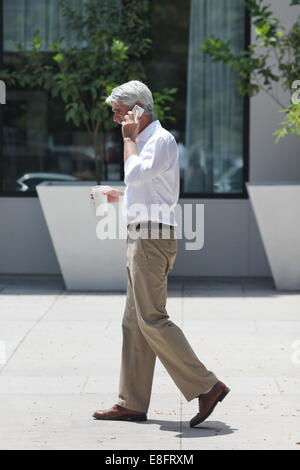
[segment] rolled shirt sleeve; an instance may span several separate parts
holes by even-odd
[[[154,178],[162,172],[168,169],[170,162],[170,145],[172,145],[172,141],[164,137],[160,137],[157,139],[151,139],[144,147],[139,155],[132,155],[127,160],[124,167],[124,181],[127,186],[140,186],[146,181]]]

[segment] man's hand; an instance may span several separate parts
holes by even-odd
[[[96,185],[98,186],[93,186],[92,189],[98,188],[102,188],[103,190],[103,192],[102,193],[107,196],[107,202],[110,203],[119,202],[120,198],[124,196],[124,192],[120,190],[112,188],[111,186],[101,185]],[[94,199],[93,194],[92,192],[88,195],[90,196],[93,201]]]
[[[139,118],[139,113],[137,109],[135,114],[135,116],[132,111],[128,111],[128,113],[124,116],[124,120],[122,122],[122,131],[123,139],[128,138],[130,138],[134,142],[139,132],[140,121]]]
[[[124,193],[119,190],[111,188],[103,193],[103,194],[107,195],[108,200],[107,198],[108,203],[119,202],[120,198],[124,196]]]

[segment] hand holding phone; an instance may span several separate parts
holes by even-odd
[[[138,105],[136,104],[132,109],[131,111],[133,112],[135,118],[136,112],[137,109],[138,111],[139,114],[138,115],[140,119],[143,113],[144,113],[144,109]]]
[[[128,137],[133,140],[135,141],[135,139],[138,134],[140,126],[140,118],[145,110],[143,108],[136,104],[131,110],[133,114],[133,121],[132,118],[130,120],[122,121],[122,134],[123,138]]]

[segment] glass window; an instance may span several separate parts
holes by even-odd
[[[65,121],[65,105],[61,100],[52,98],[49,92],[17,88],[7,90],[6,105],[1,107],[3,124],[2,149],[2,191],[7,192],[36,195],[35,186],[40,180],[40,175],[43,174],[43,180],[55,180],[59,174],[59,179],[69,181],[71,177],[81,180],[96,180],[95,173],[93,144],[85,126],[77,127],[70,122]],[[64,24],[58,12],[58,1],[54,0],[39,2],[32,0],[3,0],[3,68],[10,66],[18,61],[19,55],[15,50],[13,44],[24,38],[27,48],[36,28],[40,30],[40,34],[45,40],[43,50],[48,50],[48,44],[63,35],[68,42],[72,37],[64,28]],[[123,145],[119,127],[100,135],[98,150],[101,156],[101,180],[115,180],[119,181],[123,179],[122,152]],[[30,184],[20,185],[20,181],[30,172]],[[80,8],[85,0],[71,0],[72,6]]]
[[[235,76],[229,67],[222,64],[213,64],[210,59],[199,51],[204,39],[212,35],[231,40],[235,50],[243,48],[245,41],[245,9],[243,0],[150,0],[151,39],[153,47],[146,65],[147,83],[152,91],[160,91],[164,88],[178,88],[175,101],[171,106],[175,121],[166,121],[161,124],[175,136],[179,147],[180,163],[181,197],[200,196],[217,197],[223,195],[227,197],[244,196],[245,164],[247,160],[244,129],[247,118],[245,111],[245,100],[239,95],[235,85]],[[17,89],[7,90],[6,105],[1,107],[3,125],[1,178],[0,187],[7,194],[36,194],[34,182],[41,178],[54,179],[59,175],[61,179],[95,180],[93,149],[89,134],[84,127],[78,128],[65,120],[64,103],[51,97],[45,91]],[[57,1],[37,2],[33,0],[3,0],[3,53],[2,58],[4,67],[16,63],[19,55],[12,49],[12,43],[24,38],[26,43],[38,27],[46,40],[45,51],[48,43],[65,34],[63,21],[58,14]],[[101,167],[102,181],[123,180],[123,147],[120,126],[100,136],[99,150],[101,155]],[[85,0],[71,0],[72,5],[80,7]],[[30,184],[19,184],[23,180],[30,172]]]
[[[201,53],[200,49],[204,39],[214,35],[226,40],[231,38],[235,50],[243,49],[245,42],[245,3],[241,0],[174,0],[166,2],[152,0],[153,47],[152,60],[147,70],[153,89],[168,87],[178,87],[179,91],[173,108],[175,123],[166,122],[165,126],[173,133],[179,146],[181,175],[181,196],[233,194],[242,194],[245,156],[244,151],[244,127],[244,100],[239,94],[235,84],[235,74],[229,67],[219,63],[215,64],[206,56]]]
[[[189,193],[241,193],[243,188],[244,143],[243,129],[244,101],[238,92],[235,82],[235,74],[229,66],[221,63],[214,63],[206,56],[198,51],[205,39],[213,35],[226,40],[231,39],[234,50],[243,50],[245,43],[245,9],[244,2],[237,0],[220,1],[216,0],[191,0],[187,91],[186,122],[186,162],[184,184],[184,192]]]
[[[152,91],[159,91],[165,88],[177,88],[178,90],[175,96],[175,101],[171,105],[171,113],[175,120],[162,122],[162,125],[172,133],[176,139],[179,148],[181,173],[180,181],[181,195],[183,191],[185,156],[186,99],[189,35],[190,9],[191,0],[170,0],[166,1],[156,0],[151,0],[151,17],[152,47],[150,59],[146,69],[149,80],[149,85]]]

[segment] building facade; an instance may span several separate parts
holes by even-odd
[[[300,153],[297,139],[290,136],[275,145],[273,133],[282,117],[273,101],[263,92],[250,100],[242,98],[236,89],[234,72],[222,64],[214,64],[199,51],[204,38],[212,35],[232,40],[234,50],[243,50],[251,40],[250,24],[243,0],[150,0],[150,15],[152,50],[146,66],[148,86],[154,91],[177,87],[176,99],[171,109],[176,121],[161,122],[176,138],[180,153],[181,183],[180,204],[204,204],[204,247],[197,251],[184,250],[184,239],[178,242],[178,255],[171,276],[270,277],[271,273],[246,188],[245,182],[300,181]],[[36,184],[52,175],[93,181],[93,159],[91,146],[86,131],[65,122],[63,104],[50,98],[45,92],[22,89],[7,90],[6,104],[0,106],[1,119],[0,158],[0,274],[60,274],[60,270],[35,188]],[[37,26],[45,39],[45,51],[48,44],[64,32],[64,26],[57,12],[57,0],[36,2],[29,0],[0,0],[1,17],[0,64],[4,68],[18,58],[13,43],[23,39],[28,42]],[[106,135],[101,168],[105,181],[123,181],[121,129],[117,127]],[[288,25],[293,23],[293,8],[288,8],[290,0],[270,0],[275,15]],[[85,0],[73,0],[73,5],[81,9]],[[120,1],[120,10],[125,3]]]

